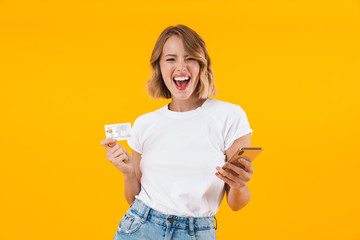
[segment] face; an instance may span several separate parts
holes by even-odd
[[[171,93],[171,97],[174,99],[183,100],[189,99],[191,97],[197,97],[195,90],[199,80],[199,75],[200,67],[199,63],[188,54],[185,50],[182,41],[180,37],[173,35],[165,42],[160,60],[160,68],[163,80],[168,89]]]

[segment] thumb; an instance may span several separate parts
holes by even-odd
[[[107,150],[115,146],[116,144],[117,139],[116,141],[116,139],[108,138],[109,139],[102,140],[101,143],[106,150]]]

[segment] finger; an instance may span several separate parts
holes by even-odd
[[[115,146],[110,149],[109,148],[109,153],[112,154],[116,152],[117,151],[122,150],[120,145],[118,144],[115,145]]]
[[[123,159],[124,157],[124,162],[127,163],[131,157],[125,149],[120,146],[121,148],[112,155],[116,157],[122,156]]]
[[[242,165],[244,166],[246,172],[248,172],[252,174],[253,172],[254,174],[254,170],[250,161],[250,160],[245,159],[243,158],[239,158],[237,161]]]
[[[247,182],[251,180],[251,173],[250,173],[245,170],[241,168],[240,167],[239,173],[239,177],[245,181]]]
[[[221,175],[228,178],[229,179],[230,179],[235,182],[237,181],[238,177],[233,174],[230,172],[223,169],[219,167],[216,168]]]
[[[117,150],[112,153],[111,152],[111,156],[115,158],[121,155],[122,154],[124,154],[122,150],[119,148]]]
[[[216,175],[219,178],[229,185],[231,187],[235,188],[239,188],[247,184],[242,182],[238,183],[237,183],[226,177],[217,172]]]
[[[108,138],[106,139],[105,139],[101,141],[101,145],[107,150],[108,150],[115,145],[117,140],[116,139]]]
[[[108,138],[101,141],[102,146],[103,145],[108,145],[110,143],[116,143],[117,140],[112,138]]]
[[[225,165],[226,167],[227,168],[235,172],[242,180],[246,181],[250,181],[251,177],[251,174],[247,172],[243,169],[238,167],[233,164],[226,163]]]
[[[127,158],[126,154],[122,154],[118,156],[111,159],[111,161],[113,164],[118,166],[122,164],[123,163],[127,163],[128,157]]]
[[[241,171],[246,171],[242,168],[237,166],[233,163],[226,162],[224,165],[224,168],[222,169],[230,169],[236,173],[236,174],[240,175]]]
[[[120,150],[122,149],[118,149],[117,151],[110,153],[109,151],[106,156],[106,157],[108,160],[112,160],[116,158],[117,158],[122,155],[127,155]]]

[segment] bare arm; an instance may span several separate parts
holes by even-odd
[[[117,144],[115,139],[109,139],[105,139],[101,141],[102,146],[106,149],[107,153],[106,157],[117,169],[123,173],[124,179],[124,194],[127,201],[130,205],[135,199],[135,196],[140,193],[141,185],[141,173],[140,168],[141,154],[133,150],[133,158],[121,145]]]
[[[250,191],[246,184],[245,186],[239,189],[235,189],[228,186],[230,185],[226,185],[227,200],[228,204],[233,211],[237,211],[244,207],[249,203],[251,195],[250,192]]]
[[[132,158],[134,165],[134,171],[127,174],[124,174],[124,194],[126,199],[130,206],[135,199],[135,196],[138,195],[141,189],[141,178],[142,172],[141,174],[140,168],[141,154],[133,150],[132,153],[133,157]]]
[[[253,172],[250,162],[250,166],[247,162],[240,162],[242,165],[246,165],[246,167],[244,166],[244,169],[240,168],[235,169],[236,166],[231,164],[225,163],[230,169],[239,171],[241,176],[234,176],[229,172],[222,169],[217,170],[220,172],[216,175],[225,182],[225,188],[227,200],[228,204],[232,210],[237,211],[247,205],[250,200],[250,192],[248,187],[246,183],[250,180],[250,177]],[[244,136],[237,139],[233,144],[226,152],[226,160],[230,159],[237,150],[242,147],[251,147],[251,133]]]

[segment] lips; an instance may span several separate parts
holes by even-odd
[[[185,90],[189,84],[189,83],[191,79],[192,78],[188,76],[178,77],[177,76],[173,78],[173,80],[177,89],[180,90]]]

